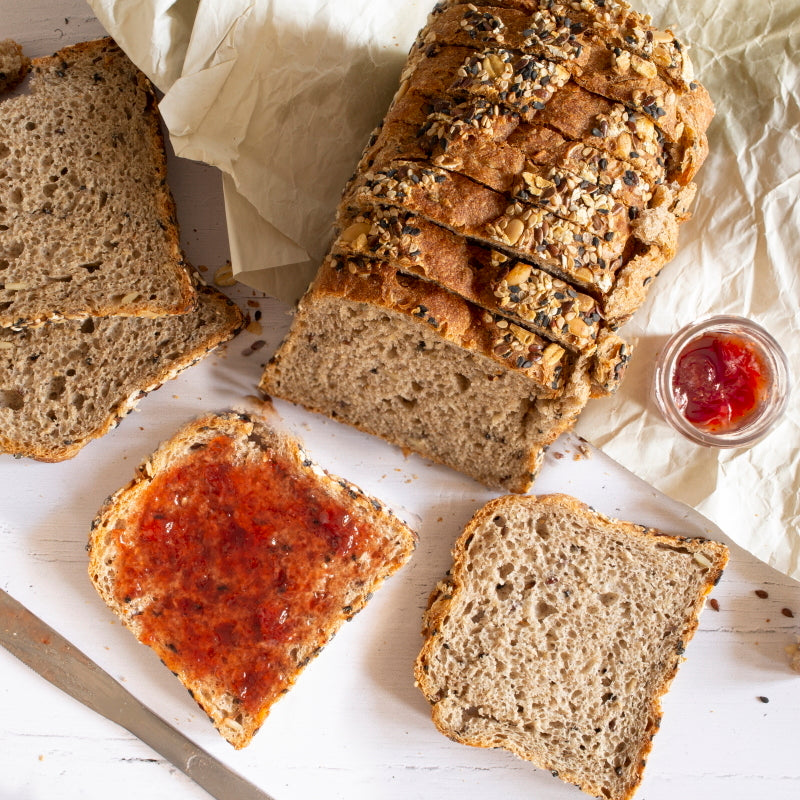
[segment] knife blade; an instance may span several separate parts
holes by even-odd
[[[85,705],[132,733],[183,772],[217,800],[275,800],[203,750],[144,705],[107,673],[52,628],[0,588],[0,644],[41,676]]]

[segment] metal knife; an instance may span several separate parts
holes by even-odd
[[[53,629],[0,588],[0,644],[35,671],[59,688],[100,714],[131,732],[182,771],[217,800],[275,800],[215,759],[146,707],[108,674]]]

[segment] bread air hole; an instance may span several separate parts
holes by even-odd
[[[63,376],[56,376],[51,381],[48,396],[48,400],[58,400],[64,392],[66,387],[66,378]]]
[[[536,605],[535,610],[535,615],[538,620],[542,620],[557,612],[557,609],[553,606],[544,601],[540,600]]]
[[[619,598],[619,594],[612,592],[600,594],[600,601],[603,606],[607,607],[615,603]]]
[[[22,409],[24,405],[24,398],[21,391],[13,389],[0,389],[0,409],[7,408],[13,411],[18,411]]]

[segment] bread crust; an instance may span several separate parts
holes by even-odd
[[[677,671],[684,650],[697,628],[699,615],[708,594],[721,577],[728,558],[727,548],[721,543],[706,540],[665,535],[656,530],[608,518],[574,498],[563,494],[537,496],[512,496],[496,498],[479,510],[465,528],[453,548],[453,567],[430,595],[422,626],[424,643],[415,664],[415,682],[432,705],[432,720],[441,733],[456,741],[476,747],[504,747],[522,759],[533,761],[541,768],[550,770],[562,780],[575,784],[589,794],[616,800],[630,800],[641,781],[645,763],[662,715],[660,699],[667,691]],[[548,758],[546,744],[543,750],[534,746],[535,734],[528,736],[528,745],[521,744],[517,738],[484,738],[455,730],[442,711],[443,689],[441,679],[436,676],[437,652],[448,645],[447,638],[453,627],[452,618],[469,586],[474,590],[475,580],[467,573],[476,574],[481,566],[470,564],[469,549],[482,527],[499,518],[507,519],[510,510],[527,511],[532,519],[554,512],[573,521],[583,529],[592,529],[621,541],[638,542],[649,548],[661,548],[686,554],[687,570],[693,569],[701,575],[696,591],[687,598],[687,610],[683,619],[665,633],[674,644],[667,662],[648,665],[653,675],[645,701],[648,707],[647,722],[632,747],[631,766],[622,782],[607,765],[608,775],[599,762],[594,775],[588,775],[584,769],[571,769],[560,759]],[[535,653],[516,652],[520,659],[536,658]],[[487,597],[496,587],[485,585]],[[608,788],[616,781],[617,785],[612,793]],[[493,709],[486,708],[484,713],[491,714]]]
[[[519,322],[541,336],[563,345],[573,352],[591,353],[595,348],[600,325],[599,305],[591,296],[575,292],[570,285],[532,266],[508,257],[503,253],[473,244],[445,229],[409,213],[377,208],[341,222],[342,229],[331,247],[331,254],[357,258],[380,259],[408,274],[423,278],[489,311]]]
[[[279,430],[267,418],[232,411],[219,414],[208,414],[186,425],[138,467],[134,479],[106,500],[94,520],[89,540],[89,577],[103,600],[137,638],[142,637],[142,616],[157,596],[124,603],[115,593],[115,565],[119,556],[119,539],[123,533],[129,542],[136,537],[135,521],[148,496],[149,485],[161,473],[179,464],[192,461],[192,453],[221,436],[233,443],[232,464],[265,465],[278,458],[297,480],[311,480],[317,492],[336,501],[354,518],[373,527],[379,540],[380,552],[357,581],[354,577],[347,588],[344,605],[325,625],[324,630],[316,631],[311,618],[301,638],[294,638],[284,646],[295,650],[293,670],[281,678],[279,696],[291,688],[308,662],[319,653],[343,623],[360,611],[383,582],[410,558],[416,545],[417,536],[380,501],[369,496],[349,482],[326,472],[309,458],[299,441]],[[247,745],[267,717],[274,699],[249,712],[232,695],[232,687],[193,679],[179,654],[160,642],[148,642],[187,688],[225,739],[238,749]],[[265,604],[270,598],[269,589],[262,594]]]
[[[0,94],[16,87],[28,74],[30,67],[30,61],[24,53],[21,46],[16,42],[10,39],[0,40]]]

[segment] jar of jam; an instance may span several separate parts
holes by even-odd
[[[705,446],[734,447],[753,444],[767,434],[784,413],[789,393],[789,372],[785,354],[773,337],[759,325],[745,318],[733,316],[714,316],[685,327],[668,340],[656,364],[654,387],[655,401],[667,422],[690,439]]]

